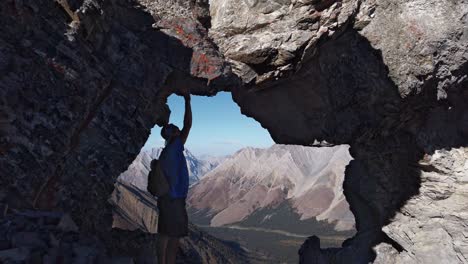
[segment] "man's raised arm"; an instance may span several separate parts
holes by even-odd
[[[190,95],[191,94],[187,93],[185,95],[184,93],[185,104],[185,108],[184,121],[183,128],[181,132],[181,138],[184,145],[188,137],[192,124],[192,114],[190,100]]]

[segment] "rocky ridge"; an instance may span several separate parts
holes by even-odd
[[[158,159],[163,148],[153,148],[150,150],[142,150],[128,168],[127,170],[120,174],[118,179],[133,184],[142,190],[146,190],[147,184],[147,178],[150,168],[150,164],[153,159]],[[217,167],[223,160],[223,158],[213,159],[201,159],[196,157],[188,150],[184,150],[184,153],[186,160],[189,173],[189,178],[190,184],[197,182],[203,176],[211,170]]]
[[[240,222],[255,212],[262,209],[274,209],[285,203],[298,213],[300,220],[304,220],[312,218],[334,224],[337,230],[353,230],[354,222],[343,194],[342,188],[344,176],[344,168],[351,159],[347,146],[339,146],[328,148],[313,148],[300,146],[280,145],[276,144],[267,149],[246,148],[238,151],[205,176],[190,189],[187,201],[190,208],[206,212],[211,217],[211,226],[218,226],[232,224]]]

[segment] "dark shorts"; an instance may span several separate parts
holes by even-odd
[[[187,215],[185,198],[181,198],[173,199],[169,197],[166,196],[158,198],[157,204],[159,212],[158,227],[158,233],[172,237],[183,237],[188,235],[188,217]]]

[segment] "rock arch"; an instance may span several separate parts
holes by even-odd
[[[114,180],[135,157],[154,124],[161,124],[169,116],[165,98],[182,86],[189,86],[193,94],[210,96],[221,90],[230,91],[244,114],[255,118],[267,129],[277,143],[310,145],[317,141],[333,144],[350,144],[354,160],[346,171],[345,192],[357,222],[358,234],[341,249],[333,251],[315,250],[316,254],[303,254],[304,262],[309,258],[326,261],[330,258],[340,261],[351,259],[358,264],[376,258],[371,248],[385,241],[407,252],[407,256],[421,262],[421,253],[415,248],[405,246],[397,236],[390,238],[381,228],[398,218],[399,210],[413,197],[418,197],[424,172],[454,176],[450,168],[443,172],[434,154],[454,158],[453,147],[465,154],[453,159],[459,161],[466,157],[468,142],[468,96],[466,22],[467,7],[465,1],[443,7],[417,1],[322,1],[317,9],[323,19],[311,18],[298,24],[313,27],[318,20],[322,23],[315,34],[291,53],[294,58],[280,63],[280,49],[269,47],[266,60],[242,61],[250,53],[232,57],[221,54],[228,45],[219,34],[210,36],[199,20],[206,19],[206,6],[200,1],[175,2],[171,1],[70,1],[70,7],[80,20],[73,19],[58,3],[47,1],[7,1],[0,3],[1,38],[0,43],[0,165],[1,202],[15,208],[53,208],[70,212],[84,231],[97,232],[110,241],[120,241],[109,233],[112,219],[110,206],[106,200],[112,190]],[[421,14],[435,12],[438,7],[450,13],[452,21],[437,16],[437,25],[444,29],[436,32]],[[408,20],[410,16],[397,17],[401,9],[420,16],[418,21]],[[302,1],[291,8],[306,6],[313,8],[316,1]],[[458,259],[467,258],[468,252],[458,249]],[[380,255],[395,257],[388,248]],[[304,253],[313,248],[310,243],[304,243]],[[453,237],[451,243],[458,245],[461,238]],[[401,62],[400,57],[408,58],[409,63]],[[244,34],[255,34],[256,27]],[[110,242],[111,247],[118,247],[118,242]],[[286,14],[275,19],[289,19]],[[389,41],[393,33],[397,42]],[[454,27],[441,27],[451,22]]]

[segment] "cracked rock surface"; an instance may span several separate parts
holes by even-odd
[[[438,263],[468,263],[468,222],[459,220],[468,218],[468,148],[458,148],[456,149],[436,151],[433,155],[425,157],[420,163],[423,168],[421,176],[421,186],[419,190],[419,194],[411,198],[400,210],[390,224],[382,228],[385,233],[405,249],[400,254],[394,249],[385,245],[379,245],[376,250],[379,253],[375,263],[430,263],[435,259],[439,259]]]
[[[319,40],[332,36],[344,27],[358,7],[358,1],[302,1],[280,0],[235,0],[231,1],[225,0],[210,0],[210,6],[211,24],[210,35],[218,45],[221,51],[230,61],[233,65],[234,71],[242,78],[244,82],[258,84],[289,76],[300,68],[301,62],[306,61],[314,52]]]

